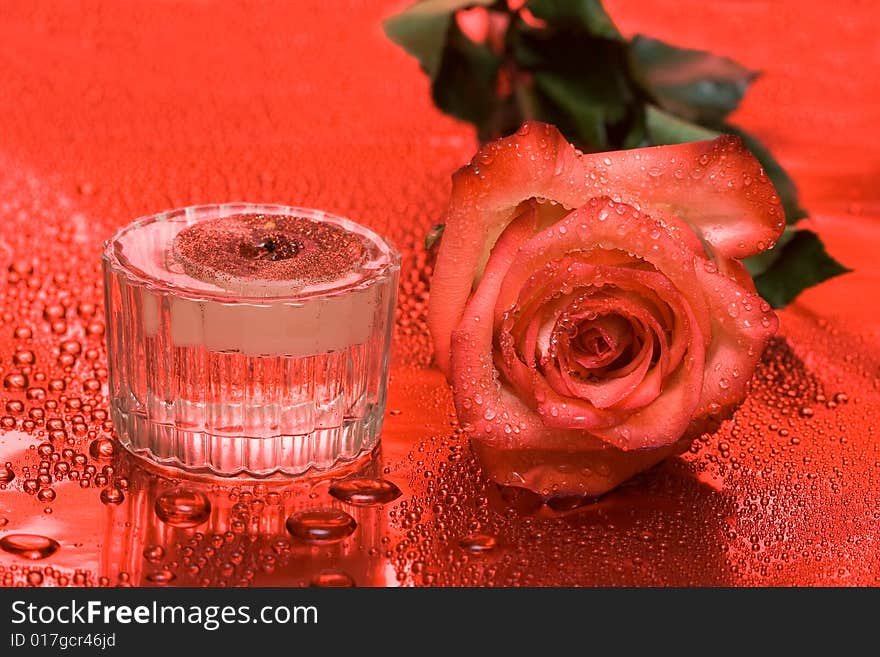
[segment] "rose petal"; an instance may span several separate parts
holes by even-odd
[[[745,257],[770,247],[780,235],[784,222],[777,195],[755,159],[737,138],[725,136],[712,141],[602,154],[579,155],[554,127],[529,121],[515,135],[484,146],[469,165],[455,173],[451,200],[445,219],[446,229],[435,268],[430,297],[428,323],[435,342],[437,364],[449,374],[451,333],[459,323],[478,270],[496,235],[502,232],[521,202],[533,198],[547,198],[572,209],[605,194],[650,212],[653,207],[679,215],[722,257]]]
[[[708,342],[711,325],[707,304],[695,273],[693,253],[670,233],[666,226],[632,207],[616,203],[607,199],[595,199],[568,215],[557,224],[540,232],[522,246],[516,260],[507,272],[500,290],[496,308],[506,310],[516,305],[523,290],[529,290],[527,283],[534,273],[543,269],[545,264],[586,248],[631,252],[637,251],[639,256],[663,274],[690,305],[701,332]],[[639,275],[639,270],[627,270],[626,279]],[[551,266],[547,271],[554,273]]]
[[[711,335],[711,322],[705,297],[695,272],[693,255],[670,235],[661,224],[629,207],[611,202],[594,201],[572,213],[556,225],[537,234],[521,247],[515,261],[506,272],[496,303],[495,321],[497,325],[505,312],[515,319],[514,309],[521,309],[527,316],[533,306],[540,307],[546,303],[548,293],[555,295],[566,287],[612,283],[622,288],[638,291],[662,313],[667,324],[672,324],[682,313],[678,299],[684,297],[695,317],[699,331],[707,346]],[[627,243],[645,246],[646,260],[665,274],[637,269],[610,267],[598,267],[572,259],[563,260],[584,245],[607,247],[610,251],[623,250]],[[672,360],[677,363],[685,344],[679,340],[672,344]],[[662,307],[674,301],[675,310],[671,314]],[[591,258],[595,250],[583,251],[585,259]],[[663,300],[656,297],[662,290]]]
[[[570,495],[599,496],[614,488],[638,473],[648,469],[668,457],[686,450],[691,439],[684,440],[658,449],[626,452],[605,444],[582,432],[552,430],[533,432],[514,446],[499,445],[494,442],[474,441],[473,447],[485,475],[503,485],[527,488],[546,496],[554,495],[563,496]]]
[[[744,289],[735,281],[719,273],[697,268],[697,272],[711,310],[713,340],[706,353],[706,364],[701,407],[696,414],[715,413],[741,401],[746,392],[746,386],[763,351],[767,341],[777,331],[778,319],[766,302],[756,294]]]
[[[585,401],[563,399],[566,393],[575,394],[561,377],[547,376],[547,386],[560,397],[549,396],[540,375],[534,372],[535,360],[520,362],[514,349],[516,315],[512,313],[504,316],[498,329],[500,347],[503,358],[498,360],[498,366],[522,396],[539,406],[536,391],[547,400],[546,408],[565,404],[578,407],[578,426],[585,428],[603,425],[616,420],[616,416],[601,415],[591,406],[604,407],[616,405],[613,410],[631,410],[653,401],[659,395],[663,373],[677,367],[687,347],[687,331],[680,320],[672,331],[673,343],[666,349],[664,328],[645,310],[645,300],[640,295],[654,296],[656,290],[661,292],[676,311],[667,315],[674,322],[673,316],[684,316],[688,313],[678,292],[665,277],[656,272],[621,270],[614,268],[595,267],[582,263],[575,263],[566,270],[572,278],[564,284],[575,291],[549,302],[546,296],[529,303],[556,317],[571,303],[571,296],[578,291],[578,279],[587,279],[594,284],[611,283],[622,288],[615,290],[614,295],[603,294],[591,303],[602,312],[625,312],[645,323],[651,324],[653,331],[662,342],[660,360],[645,379],[630,379],[626,394],[633,394],[625,404],[620,398],[622,388],[615,388],[607,395],[601,395],[601,384],[597,384],[597,405]],[[553,295],[562,283],[552,278],[546,280],[548,287],[545,295]],[[608,378],[618,375],[625,376],[639,363],[632,363],[630,368],[605,374]],[[599,281],[587,274],[592,271],[603,273]],[[522,249],[516,263],[521,262]]]
[[[620,357],[625,349],[632,344],[632,325],[618,315],[608,315],[591,320],[589,331],[598,333],[602,340],[609,348],[603,352],[586,352],[572,345],[571,359],[585,370],[608,366]],[[579,320],[586,321],[585,313],[567,316],[569,321]],[[580,330],[576,338],[579,344],[583,343],[584,337]]]
[[[456,410],[460,421],[469,431],[485,440],[491,440],[494,435],[502,439],[504,434],[495,430],[502,422],[518,433],[533,434],[541,430],[539,419],[522,404],[516,396],[502,388],[493,364],[493,323],[494,305],[501,282],[520,245],[529,239],[536,229],[537,215],[534,208],[530,208],[509,225],[498,241],[490,259],[492,264],[469,302],[461,323],[452,336],[454,346],[451,370]]]
[[[623,450],[653,448],[676,441],[685,431],[700,401],[703,379],[704,340],[689,304],[682,300],[676,312],[676,318],[680,325],[674,332],[674,336],[682,336],[687,339],[686,353],[678,366],[663,383],[663,394],[656,397],[652,403],[636,411],[617,412],[615,408],[599,409],[587,401],[560,395],[541,377],[520,362],[505,360],[521,394],[531,393],[536,401],[536,407],[545,425],[562,429],[578,428],[590,431]],[[647,384],[659,392],[659,380],[653,379]]]
[[[618,404],[641,384],[652,364],[652,359],[654,348],[653,340],[646,340],[637,354],[627,366],[627,372],[614,376],[609,376],[596,382],[580,380],[573,376],[570,370],[562,365],[558,366],[558,373],[573,396],[587,400],[598,408],[608,408]]]

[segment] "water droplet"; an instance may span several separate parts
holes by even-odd
[[[29,585],[34,586],[39,586],[43,583],[44,579],[43,575],[39,570],[33,570],[28,573],[26,578]]]
[[[31,560],[36,560],[43,559],[52,555],[60,548],[60,544],[55,540],[41,535],[21,533],[23,534],[9,534],[0,539],[0,549],[12,554]]]
[[[161,585],[167,584],[173,581],[176,577],[175,573],[169,569],[164,568],[145,575],[146,579],[151,582]]]
[[[112,440],[105,438],[102,438],[92,441],[89,447],[89,454],[96,459],[107,459],[112,458],[115,452],[115,444]]]
[[[155,513],[162,521],[171,526],[183,528],[194,527],[207,521],[211,512],[211,504],[209,500],[203,493],[185,488],[176,488],[165,492],[157,498],[154,507]]]
[[[102,490],[100,496],[101,502],[105,504],[112,504],[117,505],[122,503],[125,498],[123,491],[114,486],[112,486]]]
[[[485,553],[495,550],[498,546],[498,540],[493,536],[486,534],[473,534],[459,540],[459,546],[466,551],[474,553]]]
[[[325,570],[315,575],[310,582],[310,586],[323,588],[340,587],[352,587],[356,586],[354,579],[349,574],[339,570]]]
[[[302,511],[293,514],[286,520],[286,528],[293,537],[306,542],[336,542],[348,537],[355,531],[357,524],[353,517],[343,511],[336,509],[322,509]]]
[[[329,489],[329,494],[337,499],[354,506],[367,506],[385,504],[389,503],[403,495],[400,488],[392,482],[384,479],[368,478],[352,478],[334,482]]]
[[[26,389],[29,384],[28,378],[24,374],[17,372],[11,372],[4,377],[3,384],[5,389],[13,391],[18,391]]]
[[[56,491],[51,488],[43,488],[37,493],[37,498],[42,502],[48,502],[53,501],[56,497]]]
[[[6,484],[10,482],[15,478],[15,474],[10,465],[8,464],[0,466],[0,484]]]
[[[156,544],[152,544],[145,547],[143,551],[143,555],[146,560],[154,563],[161,561],[165,554],[165,549],[160,545]]]
[[[13,363],[18,366],[29,366],[34,364],[36,360],[34,352],[30,350],[19,350],[14,353],[13,358]]]
[[[50,304],[44,308],[43,317],[45,320],[50,322],[59,320],[65,317],[66,311],[65,307],[60,304]]]

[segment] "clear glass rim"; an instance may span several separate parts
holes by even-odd
[[[102,257],[104,264],[138,286],[154,291],[170,293],[177,297],[195,301],[206,300],[233,305],[268,305],[287,302],[302,302],[317,298],[331,297],[370,287],[385,279],[400,267],[400,254],[389,240],[370,228],[345,217],[318,209],[287,205],[242,202],[218,203],[182,207],[140,217],[120,228],[103,244]],[[219,293],[182,286],[157,278],[121,261],[114,250],[117,242],[127,233],[152,223],[190,217],[199,214],[208,214],[213,212],[230,214],[250,212],[301,216],[318,221],[328,221],[367,238],[389,259],[386,265],[371,272],[361,280],[317,291],[274,296],[251,296]]]

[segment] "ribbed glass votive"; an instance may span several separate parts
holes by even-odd
[[[178,209],[138,220],[118,232],[105,246],[103,258],[112,416],[120,442],[129,449],[161,463],[221,475],[297,475],[355,459],[377,445],[385,406],[388,357],[399,271],[399,254],[376,233],[351,221],[316,210],[281,206],[238,203]]]

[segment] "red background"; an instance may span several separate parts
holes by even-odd
[[[16,478],[0,495],[0,532],[31,531],[60,539],[62,547],[44,575],[62,583],[78,568],[89,581],[150,574],[132,546],[125,569],[107,549],[137,511],[100,504],[99,489],[59,480],[53,502],[22,492],[26,466],[35,472],[39,458],[33,449],[50,435],[46,419],[58,414],[76,451],[86,452],[90,440],[108,433],[100,418],[67,402],[74,397],[100,411],[90,380],[106,378],[99,314],[76,312],[83,303],[100,304],[99,247],[113,229],[141,215],[190,204],[243,200],[320,207],[367,223],[392,237],[404,253],[404,272],[382,468],[405,489],[408,506],[375,511],[365,522],[377,531],[335,556],[364,583],[544,583],[878,584],[880,564],[874,544],[880,513],[880,457],[875,432],[878,410],[880,319],[875,300],[878,283],[880,138],[880,48],[874,31],[880,15],[872,2],[732,1],[606,2],[620,28],[727,55],[762,73],[733,119],[766,143],[799,184],[803,203],[833,256],[856,271],[809,291],[781,315],[783,340],[771,347],[754,393],[734,421],[694,450],[599,504],[571,516],[545,519],[483,510],[486,486],[475,482],[469,458],[450,428],[451,406],[441,377],[425,367],[431,351],[424,335],[425,257],[419,248],[425,232],[441,215],[452,171],[468,160],[476,145],[471,129],[435,111],[418,64],[382,36],[381,21],[407,2],[204,2],[173,0],[135,2],[5,1],[0,16],[0,262],[8,279],[0,291],[0,377],[21,370],[13,355],[24,349],[36,353],[29,384],[45,394],[0,388],[0,401],[22,400],[25,412],[9,412],[0,442],[0,462],[12,462]],[[462,559],[455,538],[475,529],[495,534],[506,548],[491,562]],[[309,565],[260,571],[262,551],[247,551],[257,573],[249,582],[300,583],[309,579]],[[32,565],[0,553],[0,577],[20,582]],[[57,359],[70,338],[81,342],[84,354],[66,371]],[[459,509],[444,500],[456,486],[462,490]],[[51,308],[60,305],[66,326],[54,326]],[[170,555],[184,534],[163,536]],[[166,565],[186,584],[180,560]],[[15,337],[16,327],[32,327],[32,338]]]

